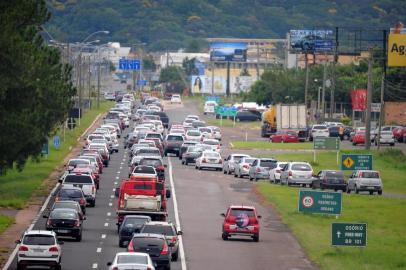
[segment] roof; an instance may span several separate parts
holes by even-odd
[[[255,207],[254,206],[238,205],[230,205],[229,208],[233,208],[234,210],[234,208],[247,209],[255,210]]]
[[[46,235],[50,235],[54,236],[56,235],[53,231],[41,230],[29,230],[31,231],[26,231],[25,234],[26,235],[41,234]]]
[[[133,234],[133,238],[149,237],[154,238],[166,239],[164,235],[160,234],[146,233],[136,233],[138,234]]]
[[[173,225],[173,223],[165,221],[151,221],[146,224],[151,225],[156,225],[169,226]]]

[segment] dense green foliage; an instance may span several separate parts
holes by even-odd
[[[21,168],[29,156],[36,157],[41,151],[41,147],[57,124],[62,123],[71,105],[71,97],[76,93],[70,82],[71,68],[61,65],[59,51],[44,44],[39,32],[40,28],[49,18],[45,1],[29,0],[16,0],[14,1],[1,1],[0,6],[1,29],[0,34],[0,131],[0,171],[3,172],[14,165]]]
[[[108,30],[112,33],[108,40],[115,40],[128,44],[134,41],[146,42],[150,50],[158,50],[184,48],[194,51],[198,47],[193,40],[211,37],[262,38],[272,38],[285,37],[286,32],[293,29],[342,26],[387,28],[399,20],[406,21],[406,6],[395,0],[339,0],[335,1],[325,0],[309,0],[305,1],[287,0],[142,0],[48,0],[54,16],[47,29],[59,40],[80,41],[90,33],[99,30]]]

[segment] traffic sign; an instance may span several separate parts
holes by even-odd
[[[341,214],[342,206],[342,193],[338,192],[328,192],[320,191],[304,190],[300,190],[299,193],[298,208],[299,212],[306,213],[311,213],[330,214],[337,215]]]
[[[60,145],[60,137],[57,135],[56,134],[53,138],[53,143],[55,148],[58,149],[59,149]]]
[[[75,119],[71,117],[71,118],[68,119],[67,126],[69,129],[74,129],[76,125],[76,121]]]
[[[207,96],[206,99],[206,101],[216,101],[214,102],[219,103],[220,99],[220,97],[218,96]]]
[[[368,154],[342,154],[341,163],[341,170],[349,171],[360,170],[372,170],[373,166],[373,160],[372,155]]]
[[[137,86],[146,86],[147,84],[147,80],[137,80]]]
[[[215,109],[216,114],[218,114],[222,117],[235,117],[237,113],[237,109],[233,107],[221,106],[216,106]]]
[[[346,246],[363,247],[367,247],[367,223],[332,223],[332,235],[331,233],[332,241],[332,246]]]
[[[44,143],[41,150],[41,154],[44,155],[48,155],[49,153],[49,146],[47,141],[46,143]]]
[[[141,65],[140,60],[136,59],[129,59],[121,58],[123,59],[119,59],[119,69],[124,70],[140,70]]]
[[[313,143],[314,149],[321,150],[339,150],[340,146],[340,139],[337,137],[316,137],[313,139]]]

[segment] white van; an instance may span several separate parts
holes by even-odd
[[[209,113],[213,113],[213,115],[215,111],[215,107],[218,106],[217,102],[215,101],[206,101],[204,107],[204,113],[205,115]]]

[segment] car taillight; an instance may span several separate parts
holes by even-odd
[[[134,252],[133,242],[132,239],[128,245],[127,250],[129,252]]]
[[[291,172],[290,170],[288,175],[290,176],[293,176],[292,170]]]
[[[163,255],[167,255],[169,251],[168,247],[169,246],[165,243],[162,248],[162,250],[160,254]]]
[[[59,252],[59,251],[58,247],[54,246],[53,246],[49,248],[49,252]]]
[[[177,237],[175,236],[174,235],[171,239],[171,243],[175,244],[177,241]]]
[[[76,220],[74,226],[76,227],[80,227],[80,221],[78,220]]]
[[[258,167],[256,170],[257,173],[261,172],[261,169]]]
[[[79,202],[80,205],[82,205],[86,204],[86,202],[84,198],[81,198]]]
[[[56,202],[60,201],[60,199],[61,198],[57,197],[55,199]]]
[[[29,250],[27,246],[20,246],[19,249],[19,251],[28,251]]]
[[[202,163],[206,163],[207,162],[205,158],[203,158],[202,161]]]
[[[241,166],[246,169],[249,169],[249,167],[250,166],[246,165]]]
[[[47,224],[49,226],[53,225],[52,224],[52,220],[50,219],[48,219]]]

